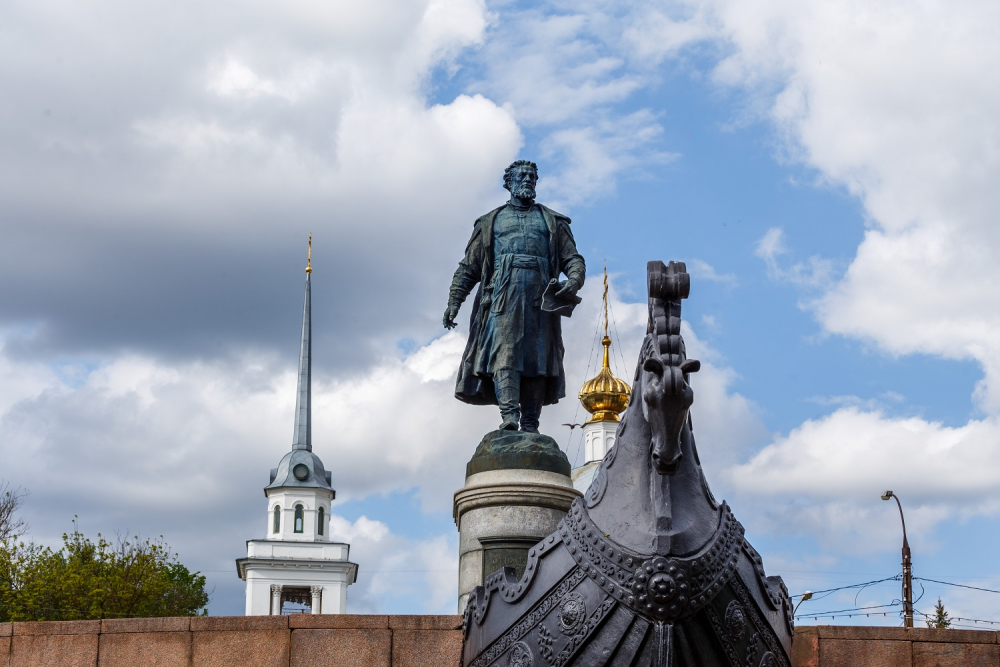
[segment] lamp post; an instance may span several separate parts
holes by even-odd
[[[813,596],[813,592],[809,591],[805,591],[800,600],[796,605],[793,610],[793,620],[795,616],[799,607],[804,602],[810,600]]]
[[[882,500],[887,501],[891,498],[895,499],[899,508],[903,532],[902,559],[903,587],[902,585],[904,612],[904,627],[909,628],[913,627],[912,573],[911,568],[911,554],[906,535],[905,526],[905,521],[899,498],[891,490],[887,490],[881,496]]]

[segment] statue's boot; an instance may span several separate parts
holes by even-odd
[[[494,376],[494,384],[499,407],[502,418],[502,422],[498,429],[505,430],[518,430],[521,415],[519,406],[520,400],[520,388],[521,380],[520,375],[517,371],[505,370],[498,370]]]
[[[538,433],[540,415],[543,405],[546,382],[546,377],[522,377],[520,389],[520,405],[521,409],[520,430],[525,432]]]

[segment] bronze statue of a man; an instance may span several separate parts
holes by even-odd
[[[477,219],[464,256],[455,273],[443,325],[453,329],[461,305],[477,283],[481,284],[473,306],[468,342],[458,374],[455,397],[470,404],[498,404],[502,418],[501,429],[537,432],[542,406],[555,403],[566,394],[560,315],[568,316],[579,299],[576,294],[585,281],[585,261],[576,249],[569,218],[534,202],[538,166],[527,160],[517,160],[504,171],[504,186],[511,194],[509,202]],[[563,282],[557,281],[561,272],[567,279]]]

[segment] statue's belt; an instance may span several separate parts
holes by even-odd
[[[519,268],[537,270],[541,270],[541,263],[547,263],[547,259],[539,256],[515,253],[501,254],[498,261],[498,267],[504,262],[510,262],[510,268]]]
[[[531,255],[512,253],[497,255],[495,269],[490,286],[492,294],[492,301],[491,310],[495,313],[502,313],[509,297],[511,271],[515,268],[534,270],[542,273],[543,280],[547,279],[548,271],[548,258]]]

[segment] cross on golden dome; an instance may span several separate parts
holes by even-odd
[[[608,334],[608,284],[606,264],[604,270],[604,288],[603,295],[604,317],[604,336],[601,342],[604,347],[603,364],[597,376],[584,383],[579,394],[579,399],[586,410],[593,415],[587,423],[606,421],[619,422],[619,415],[627,408],[630,396],[630,388],[628,384],[612,374],[609,363],[611,340]]]

